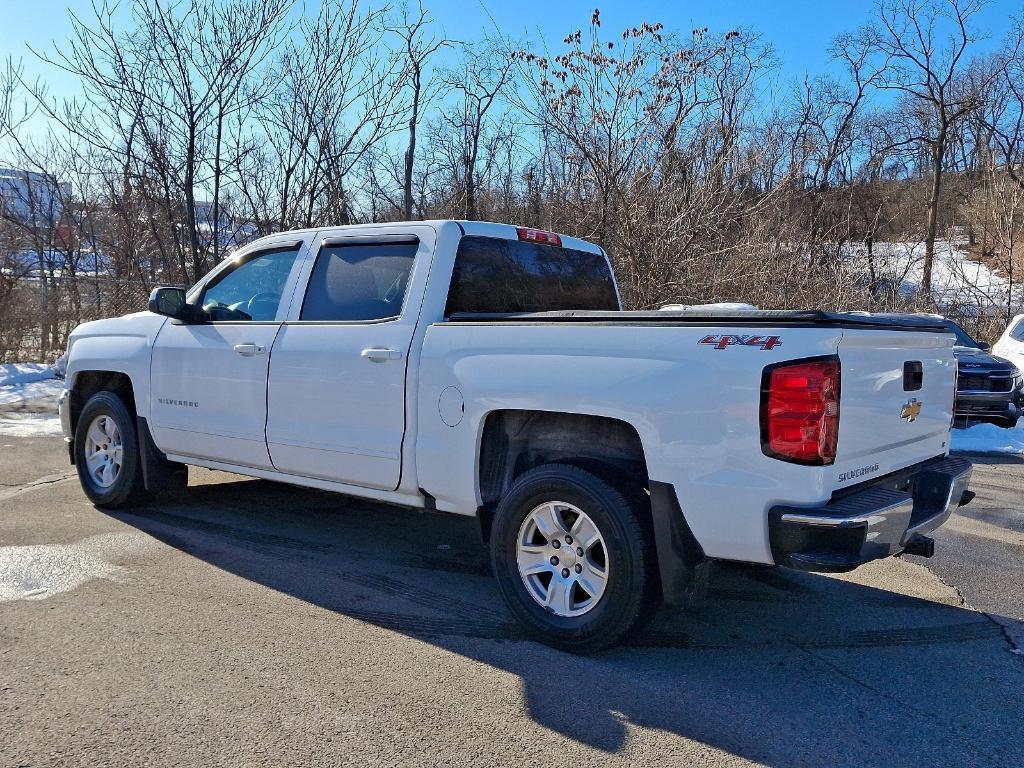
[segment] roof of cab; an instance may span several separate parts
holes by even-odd
[[[492,222],[446,219],[431,220],[403,221],[393,222],[379,222],[359,224],[315,227],[277,232],[258,239],[246,245],[253,245],[268,237],[278,237],[289,234],[303,235],[327,229],[336,230],[340,229],[356,231],[384,226],[419,225],[430,225],[436,227],[449,223],[456,223],[466,235],[478,236],[514,240],[518,240],[517,225]],[[594,243],[558,233],[564,247],[572,249],[604,254],[604,250]]]

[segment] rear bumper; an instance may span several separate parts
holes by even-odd
[[[942,525],[955,509],[971,497],[966,494],[972,471],[971,461],[958,457],[947,457],[933,460],[859,488],[818,507],[774,506],[769,513],[769,532],[773,557],[777,564],[804,570],[834,572],[847,571],[869,561],[900,553],[912,542]]]

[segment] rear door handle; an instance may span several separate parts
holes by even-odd
[[[242,343],[234,346],[234,351],[243,356],[253,356],[265,353],[266,348],[264,346],[253,343]]]
[[[362,350],[361,357],[374,361],[397,360],[402,358],[402,353],[396,350],[389,348],[368,348]]]

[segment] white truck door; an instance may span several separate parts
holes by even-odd
[[[406,369],[436,235],[429,225],[405,225],[348,231],[321,231],[307,270],[308,281],[301,276],[289,320],[284,324],[272,350],[269,374],[267,440],[274,467],[282,472],[371,488],[393,490],[400,484],[401,450],[406,424]]]
[[[205,309],[206,321],[186,324],[170,320],[164,325],[154,343],[151,373],[151,427],[156,444],[166,453],[213,460],[250,467],[272,468],[265,439],[267,377],[269,354],[287,312],[301,263],[302,243],[293,235],[280,244],[273,243],[239,255],[211,274],[192,301]]]

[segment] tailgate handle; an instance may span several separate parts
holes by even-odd
[[[921,389],[923,385],[923,366],[921,361],[907,361],[904,363],[903,380],[903,387],[904,391],[917,391]]]

